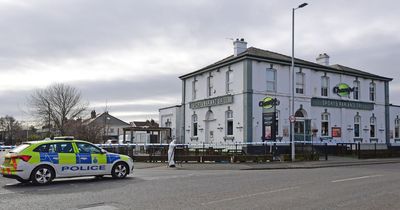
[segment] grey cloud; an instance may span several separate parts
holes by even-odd
[[[71,58],[89,58],[95,55],[120,50],[132,50],[140,52],[145,48],[150,48],[157,52],[160,42],[173,46],[172,53],[197,49],[200,55],[219,55],[209,60],[202,57],[197,58],[206,65],[232,54],[231,41],[224,39],[242,37],[249,41],[249,45],[290,55],[291,8],[295,7],[299,2],[275,0],[233,1],[228,0],[216,1],[195,0],[191,1],[175,1],[171,0],[143,1],[76,0],[60,1],[31,1],[27,7],[0,7],[0,40],[0,73],[6,73],[25,65],[31,60],[44,63]],[[352,1],[322,1],[310,0],[306,8],[296,11],[296,57],[313,61],[318,53],[326,52],[332,56],[332,63],[337,63],[394,78],[393,84],[400,84],[397,67],[400,66],[400,42],[397,33],[400,29],[395,21],[399,19],[398,9],[399,3],[393,0],[367,1],[360,0]],[[72,82],[71,84],[79,88],[88,101],[98,101],[131,100],[161,96],[180,97],[181,85],[173,66],[165,66],[170,75],[151,75],[138,81],[134,78],[114,81],[94,81]],[[1,106],[1,113],[18,113],[15,104],[23,104],[23,96],[30,92],[21,91],[12,93],[0,94]],[[391,90],[391,102],[400,104],[400,94]],[[354,36],[345,37],[348,29],[357,29]],[[136,106],[131,109],[149,110],[144,107]],[[149,58],[148,62],[155,63],[162,61]],[[360,31],[371,24],[371,29],[362,32]],[[127,111],[129,107],[120,107],[120,110]],[[195,70],[188,68],[187,72]],[[344,37],[348,42],[343,42]]]

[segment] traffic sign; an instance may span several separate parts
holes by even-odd
[[[292,115],[289,117],[290,124],[291,123],[297,122],[296,121],[296,117]]]

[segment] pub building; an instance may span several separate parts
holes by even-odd
[[[329,56],[324,53],[317,56],[316,63],[295,58],[294,103],[294,116],[289,119],[291,106],[291,57],[277,53],[252,47],[247,48],[247,43],[242,39],[238,39],[233,42],[234,50],[233,55],[200,69],[179,77],[182,82],[182,104],[176,106],[159,109],[160,126],[172,127],[173,137],[180,143],[203,143],[220,144],[236,142],[258,142],[267,141],[290,142],[290,120],[294,121],[294,136],[296,141],[346,143],[393,143],[400,142],[400,118],[400,107],[389,104],[389,83],[392,79],[338,64],[330,65]]]

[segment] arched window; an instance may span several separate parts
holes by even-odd
[[[370,101],[375,101],[376,99],[376,84],[373,82],[370,83],[369,91],[370,93],[369,92],[369,97]]]
[[[359,100],[360,94],[360,82],[359,80],[355,80],[353,83],[354,90],[353,93],[353,99],[355,100]]]
[[[193,137],[197,137],[198,135],[198,119],[196,114],[193,114],[192,117],[192,135]]]
[[[322,76],[321,79],[321,96],[328,96],[329,84],[329,77],[325,76]]]
[[[233,72],[230,68],[226,73],[226,93],[229,94],[233,92]]]
[[[354,118],[354,136],[355,138],[359,138],[360,136],[361,120],[361,118],[358,113],[357,113],[355,117]]]
[[[325,112],[321,114],[321,136],[329,136],[329,113]]]
[[[208,110],[205,117],[206,121],[209,121],[214,120],[214,115],[212,111],[210,110]]]
[[[304,80],[305,74],[301,72],[297,72],[296,75],[296,93],[299,94],[304,94]]]
[[[376,136],[376,117],[373,115],[370,119],[370,138],[375,138]]]
[[[226,120],[226,136],[232,136],[233,134],[233,111],[231,110],[229,110],[225,112]]]
[[[213,76],[210,74],[207,78],[207,96],[210,97],[213,95],[215,90],[214,91],[213,80]]]
[[[276,87],[277,77],[276,70],[274,69],[266,69],[266,90],[271,92],[275,92],[276,91]]]
[[[295,117],[305,118],[304,117],[304,112],[300,109],[295,112]]]

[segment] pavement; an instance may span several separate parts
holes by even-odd
[[[286,169],[310,169],[315,168],[338,167],[346,166],[367,165],[385,164],[396,163],[400,163],[400,158],[387,158],[365,159],[358,159],[353,157],[349,157],[329,156],[328,160],[322,159],[318,161],[307,161],[285,162],[276,161],[272,162],[258,163],[224,163],[206,162],[202,163],[192,162],[187,163],[183,162],[177,162],[174,169],[179,170],[263,170]],[[134,165],[136,169],[147,169],[151,168],[164,169],[171,169],[167,166],[167,162],[157,162],[153,163],[143,162],[135,162]],[[0,165],[3,161],[3,159],[6,152],[4,151],[0,151]]]
[[[190,163],[178,162],[177,161],[175,169],[178,170],[264,170],[287,169],[311,169],[316,168],[339,167],[349,166],[366,165],[386,164],[395,163],[400,163],[400,158],[387,158],[365,159],[360,159],[349,157],[329,156],[328,160],[312,161],[281,162],[279,161],[274,162],[258,163],[218,163],[212,162],[198,163],[188,162]],[[136,169],[146,169],[150,168],[165,169],[171,169],[167,166],[167,162],[162,163],[158,162],[154,163],[140,162],[136,162],[134,165]]]

